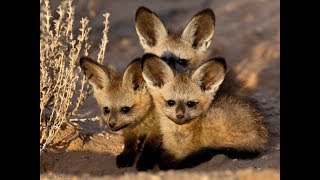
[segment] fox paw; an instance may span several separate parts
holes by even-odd
[[[116,163],[118,168],[129,167],[131,167],[133,165],[135,157],[134,153],[127,153],[129,152],[125,153],[124,152],[122,153],[116,157]]]

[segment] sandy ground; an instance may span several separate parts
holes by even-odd
[[[81,17],[88,16],[92,28],[90,42],[94,45],[89,53],[91,57],[96,58],[103,28],[102,19],[102,13],[110,12],[110,29],[108,35],[109,39],[104,64],[111,63],[121,72],[131,60],[143,54],[134,27],[134,17],[136,9],[142,4],[159,14],[160,18],[164,21],[166,26],[174,29],[183,28],[193,15],[203,8],[213,8],[217,18],[215,34],[208,53],[209,56],[224,56],[230,68],[235,68],[241,78],[247,81],[247,85],[256,89],[255,95],[267,116],[266,120],[271,136],[270,143],[267,150],[260,156],[252,160],[230,159],[224,155],[217,155],[210,160],[191,169],[164,172],[156,170],[148,173],[137,173],[135,168],[129,168],[117,169],[115,162],[115,156],[121,152],[123,147],[121,133],[113,133],[99,127],[98,121],[80,121],[74,122],[80,130],[80,136],[72,137],[75,133],[71,126],[66,126],[58,135],[54,142],[55,147],[49,149],[41,156],[40,165],[40,178],[45,179],[74,179],[75,177],[92,178],[98,179],[103,178],[113,179],[117,178],[124,179],[169,179],[191,177],[195,179],[210,179],[214,178],[235,179],[279,179],[280,161],[280,5],[278,0],[199,0],[195,1],[189,0],[166,0],[140,1],[77,0],[76,5],[76,23]],[[95,100],[90,96],[80,110],[80,118],[89,118],[99,115]],[[57,3],[53,1],[52,8],[56,7]]]

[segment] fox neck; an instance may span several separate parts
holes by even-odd
[[[147,127],[152,128],[155,126],[153,125],[159,126],[159,118],[157,118],[157,117],[155,106],[153,101],[151,101],[150,104],[150,109],[149,107],[148,111],[142,119],[139,124],[143,124]]]
[[[166,150],[175,155],[175,157],[179,159],[184,157],[188,154],[192,152],[197,148],[200,147],[199,141],[201,137],[201,120],[198,118],[194,119],[190,122],[182,125],[179,125],[175,123],[171,120],[165,116],[161,116],[160,119],[160,128],[161,132],[163,135],[163,146]]]
[[[144,115],[143,117],[136,121],[136,123],[132,124],[123,130],[126,131],[139,131],[140,134],[144,134],[144,131],[146,134],[150,129],[154,129],[155,126],[159,126],[159,123],[158,118],[156,118],[154,117],[156,113],[155,112],[155,106],[153,102],[151,100],[149,108],[145,111],[147,111]],[[143,126],[145,128],[139,128]],[[142,130],[143,132],[141,132]]]

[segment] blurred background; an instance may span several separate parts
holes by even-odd
[[[175,30],[181,29],[185,27],[195,13],[205,8],[211,8],[215,12],[216,18],[216,28],[212,43],[209,49],[209,56],[223,55],[227,60],[229,65],[235,66],[242,62],[241,69],[247,65],[242,61],[260,61],[261,58],[265,58],[264,62],[254,64],[261,67],[256,71],[262,71],[266,69],[268,63],[274,60],[279,63],[280,43],[280,2],[277,0],[176,0],[137,0],[133,1],[121,0],[114,1],[110,0],[75,0],[74,4],[76,8],[75,13],[75,20],[74,24],[76,28],[80,25],[79,21],[84,17],[88,17],[91,29],[89,42],[93,45],[88,54],[95,58],[98,51],[98,45],[102,36],[102,31],[104,27],[102,14],[106,12],[110,12],[109,23],[110,28],[108,34],[109,42],[107,46],[104,63],[110,63],[117,67],[120,71],[133,59],[143,54],[136,33],[134,24],[135,16],[135,12],[139,6],[145,6],[158,14],[166,27]],[[52,10],[57,7],[61,0],[51,1]],[[252,80],[255,78],[251,75]],[[272,67],[278,69],[278,67]]]
[[[112,64],[118,71],[122,72],[129,62],[135,58],[143,55],[143,51],[135,30],[135,12],[139,6],[145,6],[157,13],[167,28],[175,30],[183,29],[194,15],[199,11],[205,8],[210,8],[215,12],[216,18],[216,24],[215,33],[213,37],[212,43],[208,50],[208,57],[221,56],[225,57],[229,68],[233,68],[238,72],[240,77],[246,81],[248,86],[257,89],[257,93],[262,93],[267,99],[272,98],[278,99],[280,95],[280,5],[279,0],[170,0],[137,0],[133,1],[119,0],[115,1],[109,0],[74,0],[75,10],[75,30],[80,27],[80,21],[82,17],[88,17],[89,21],[89,26],[92,27],[89,37],[89,42],[92,46],[89,52],[89,56],[96,60],[98,53],[104,27],[102,14],[106,12],[110,12],[109,23],[108,42],[103,64]],[[51,2],[52,9],[56,8],[61,1],[57,0]]]

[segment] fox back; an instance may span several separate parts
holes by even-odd
[[[139,37],[142,46],[145,52],[154,54],[160,57],[169,64],[171,68],[179,71],[191,67],[199,65],[204,58],[205,53],[210,45],[214,33],[215,23],[215,17],[214,12],[210,9],[205,9],[194,15],[182,32],[174,33],[168,31],[163,24],[157,14],[145,7],[141,7],[136,10],[135,25],[136,31]]]
[[[143,61],[143,74],[154,100],[157,111],[162,115],[160,119],[160,125],[163,136],[163,144],[164,148],[178,159],[182,159],[195,152],[205,148],[221,149],[222,148],[229,148],[241,151],[256,152],[260,152],[265,148],[268,141],[268,133],[262,121],[263,117],[260,112],[253,99],[245,96],[244,88],[237,82],[233,76],[229,78],[226,68],[226,64],[224,58],[216,58],[208,61],[196,69],[180,73],[172,71],[170,67],[156,56],[151,57]],[[236,84],[236,86],[231,85]]]

